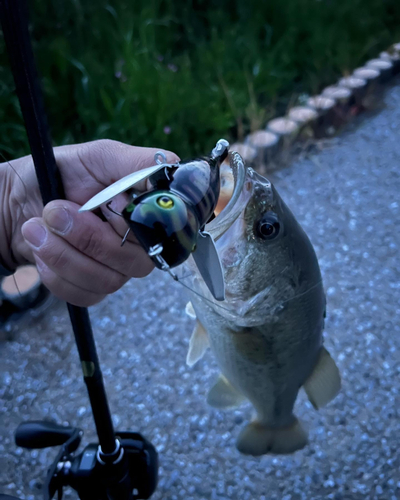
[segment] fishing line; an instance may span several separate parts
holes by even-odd
[[[230,313],[232,313],[232,311],[224,307],[218,303],[206,298],[202,295],[180,281],[180,279],[185,279],[191,276],[186,276],[185,278],[181,278],[177,280],[174,281],[176,281],[182,286],[190,291],[202,299],[217,307],[218,307]],[[319,281],[319,282],[314,285],[304,292],[295,295],[289,299],[288,299],[280,304],[282,305],[287,304],[287,303],[308,293],[318,286],[322,284],[322,280]]]
[[[315,288],[323,283],[323,281],[322,279],[319,281],[314,285],[305,291],[295,295],[291,298],[286,300],[287,301],[282,302],[282,306],[283,305],[295,299],[307,294],[308,293]]]
[[[219,307],[224,310],[230,313],[232,312],[230,310],[211,300],[202,295],[198,292],[197,292],[179,280],[182,279],[187,279],[185,278],[177,278],[179,279],[175,280],[177,282],[183,287],[190,291],[204,300],[215,306]],[[186,277],[191,277],[189,276],[188,276]]]
[[[175,277],[178,279],[173,279],[183,287],[199,297],[214,306],[218,307],[223,310],[229,313],[233,312],[229,309],[221,305],[220,303],[212,301],[182,282],[181,280],[187,279],[193,276],[195,274],[192,272],[181,277],[177,276]],[[243,212],[235,221],[240,219],[244,220],[245,216]]]
[[[181,280],[187,279],[194,275],[192,274],[194,273],[190,273],[181,277],[177,276],[176,274],[172,274],[170,273],[171,278],[176,282],[180,284],[180,285],[198,296],[211,304],[216,305],[222,309],[226,310],[227,312],[231,312],[226,308],[220,305],[213,302],[212,300],[208,299],[188,286],[188,285],[184,284]],[[111,208],[111,204],[112,202],[111,200],[106,206],[108,210],[109,210],[116,215],[122,217],[123,219],[123,215],[120,213]],[[127,234],[126,234],[121,245],[125,242]],[[149,204],[149,202],[144,202],[144,204]],[[131,230],[129,229],[128,229],[127,233]]]
[[[22,297],[22,294],[18,285],[17,282],[15,275],[14,273],[13,275],[13,280],[16,288],[20,297]]]

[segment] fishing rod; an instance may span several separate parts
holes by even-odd
[[[22,423],[17,429],[15,436],[16,445],[29,449],[62,446],[48,473],[44,489],[44,500],[51,500],[58,492],[58,499],[62,499],[63,487],[70,486],[75,489],[82,500],[128,500],[149,498],[155,490],[158,476],[158,457],[155,447],[139,433],[126,431],[115,433],[89,316],[87,309],[67,304],[69,314],[98,437],[98,443],[90,443],[80,454],[75,454],[82,439],[83,431],[72,426],[68,427],[44,421],[33,421]],[[44,205],[53,200],[65,198],[61,176],[56,164],[50,133],[45,112],[42,91],[35,63],[28,27],[28,11],[26,0],[0,0],[0,14],[4,37],[32,155],[40,190]],[[0,495],[0,499],[13,498]]]

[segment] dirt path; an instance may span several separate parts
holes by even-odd
[[[400,275],[398,259],[400,240],[400,82],[386,94],[384,110],[348,130],[320,153],[275,174],[273,179],[281,194],[311,237],[320,259],[328,301],[326,343],[342,372],[343,390],[335,401],[318,414],[301,395],[296,412],[310,428],[310,443],[307,448],[289,457],[265,457],[255,460],[240,456],[233,445],[242,424],[251,417],[250,408],[221,412],[206,407],[205,394],[218,373],[210,353],[191,370],[184,363],[193,322],[184,315],[186,299],[183,289],[159,272],[146,279],[134,281],[90,311],[117,429],[138,428],[159,448],[161,465],[159,489],[153,498],[159,500],[216,500],[229,499],[252,500],[377,499],[394,500],[400,498],[399,378],[400,374]],[[29,499],[41,498],[39,488],[55,450],[27,451],[16,448],[12,440],[13,431],[21,420],[46,418],[79,426],[86,430],[85,439],[93,438],[93,425],[70,328],[63,305],[58,305],[41,321],[33,322],[15,335],[15,341],[0,344],[0,491]],[[76,498],[71,492],[65,498]]]

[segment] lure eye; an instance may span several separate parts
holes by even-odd
[[[257,232],[260,237],[265,240],[271,240],[278,236],[280,229],[280,224],[277,215],[273,212],[267,212],[263,217],[258,223],[257,228]]]
[[[157,203],[161,208],[166,209],[172,209],[174,206],[174,201],[168,196],[162,196],[157,199]]]

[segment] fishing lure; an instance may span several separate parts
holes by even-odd
[[[96,195],[81,208],[80,212],[93,210],[104,204],[112,211],[125,219],[129,227],[123,239],[123,245],[131,230],[157,268],[166,271],[177,281],[178,277],[170,270],[181,264],[192,255],[202,277],[216,300],[225,300],[225,288],[221,263],[211,235],[203,228],[212,219],[218,200],[220,189],[220,165],[228,155],[229,143],[222,139],[217,142],[209,157],[200,158],[169,164],[163,152],[155,153],[155,165],[131,174],[119,180]],[[111,200],[118,195],[132,189],[132,198],[121,214],[110,207]],[[148,178],[153,189],[140,194],[134,190],[134,185]]]

